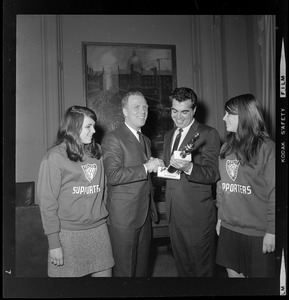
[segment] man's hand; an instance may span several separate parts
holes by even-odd
[[[182,171],[188,174],[189,173],[190,175],[193,165],[193,163],[192,162],[180,159],[175,159],[173,154],[170,161],[170,165],[181,171]]]
[[[165,167],[163,160],[156,158],[151,157],[147,163],[145,165],[147,169],[148,173],[155,172],[157,172],[159,166],[160,167]]]
[[[216,226],[216,232],[219,237],[221,225],[221,219],[218,219]]]

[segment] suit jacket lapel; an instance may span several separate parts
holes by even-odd
[[[148,159],[146,156],[140,143],[130,129],[124,124],[123,127],[123,129],[125,133],[127,136],[127,141],[130,143],[134,144],[144,156]],[[148,144],[147,138],[145,135],[144,138],[147,154],[150,155],[151,153],[151,151]]]
[[[178,148],[180,149],[184,146],[188,144],[190,142],[197,132],[197,131],[199,124],[195,119],[194,122],[190,128],[182,143],[181,142],[181,146]]]
[[[144,135],[143,134],[146,150],[146,152],[148,157],[145,158],[149,159],[150,156],[151,158],[151,150],[149,144],[148,138]]]
[[[167,132],[166,139],[166,147],[164,155],[164,161],[166,165],[168,165],[171,157],[171,155],[172,141],[175,130],[177,130],[177,127],[174,128]]]
[[[122,129],[123,129],[124,134],[127,136],[127,142],[132,143],[138,142],[137,141],[134,135],[128,127],[124,124]]]

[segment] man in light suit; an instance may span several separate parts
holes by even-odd
[[[216,211],[212,191],[212,185],[219,179],[218,158],[220,147],[220,139],[217,130],[213,128],[199,123],[194,117],[197,107],[197,97],[193,90],[189,88],[184,87],[173,90],[169,99],[172,100],[171,115],[176,127],[165,134],[164,141],[164,161],[166,166],[170,165],[181,171],[181,176],[180,180],[170,179],[166,179],[166,213],[169,224],[170,235],[178,276],[183,277],[212,277],[214,273],[215,257],[215,237]],[[192,152],[192,161],[185,161],[180,159],[176,159],[172,152],[172,148],[179,130],[182,129],[181,137],[177,149],[179,149],[188,144],[197,133],[201,134],[195,143],[196,150]]]
[[[149,138],[138,132],[145,123],[148,115],[148,105],[143,95],[139,92],[129,92],[122,98],[122,107],[125,120],[125,123],[115,130],[107,133],[104,137],[102,143],[105,170],[108,181],[108,185],[107,208],[109,213],[108,220],[108,227],[110,235],[115,263],[113,270],[113,277],[148,277],[148,264],[151,236],[151,217],[157,222],[157,214],[153,198],[153,188],[150,176],[150,172],[157,172],[158,166],[164,166],[163,161],[151,157],[151,143]],[[142,146],[142,137],[144,140]]]

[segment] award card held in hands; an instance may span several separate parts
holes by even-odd
[[[179,180],[180,178],[180,172],[177,171],[173,173],[168,172],[168,168],[166,167],[158,167],[157,176],[158,177],[160,177],[168,179],[174,179]]]
[[[191,142],[186,145],[181,151],[174,151],[174,158],[179,159],[187,161],[191,161],[192,157],[191,152],[192,152],[196,149],[195,145],[195,141],[199,138],[200,134],[198,132],[191,141]],[[179,180],[181,171],[171,166],[168,167],[159,167],[158,169],[157,176],[160,177],[170,179],[175,179]]]
[[[179,180],[181,171],[177,170],[178,169],[168,170],[168,169],[173,167],[170,166],[169,168],[163,167],[158,167],[158,169],[157,176],[160,177],[170,179],[175,179]],[[174,156],[176,159],[180,159],[186,161],[191,161],[191,154],[184,156],[186,157],[181,156],[181,151],[174,151]]]

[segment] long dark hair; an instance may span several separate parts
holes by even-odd
[[[230,154],[234,152],[242,165],[246,164],[250,166],[256,163],[258,152],[265,139],[269,137],[259,103],[253,94],[243,94],[232,98],[225,103],[225,110],[230,114],[238,115],[238,125],[237,132],[230,132],[227,137],[227,142],[222,150],[220,154],[220,158],[223,159]]]
[[[90,109],[86,107],[74,105],[66,110],[62,123],[59,129],[57,134],[57,138],[54,144],[55,146],[60,144],[64,142],[66,146],[67,155],[69,159],[75,162],[80,161],[82,162],[84,159],[85,154],[86,154],[97,159],[101,157],[100,147],[96,142],[93,135],[92,142],[89,144],[83,144],[80,138],[80,134],[82,130],[83,121],[85,116],[92,118],[96,124],[97,119],[96,114]]]

